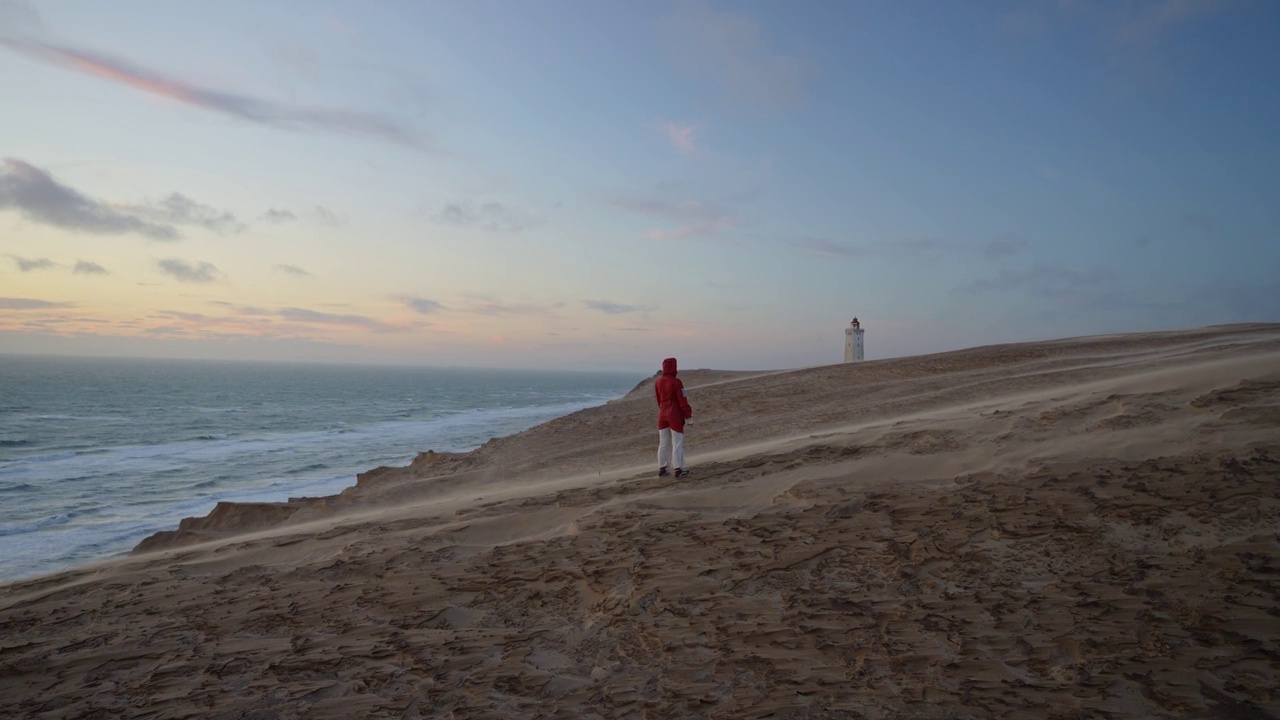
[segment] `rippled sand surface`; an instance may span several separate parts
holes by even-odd
[[[696,413],[688,428],[689,479],[656,478],[653,399],[646,382],[625,398],[486,444],[469,454],[423,453],[410,467],[373,469],[343,495],[268,506],[226,506],[153,539],[127,560],[0,587],[0,715],[16,717],[393,718],[867,718],[1108,717],[1267,718],[1280,709],[1280,325],[1250,325],[1066,340],[775,373],[681,372]]]

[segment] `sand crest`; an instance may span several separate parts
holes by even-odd
[[[0,717],[400,718],[699,718],[1274,717],[1280,708],[1280,325],[1246,325],[981,348],[954,353],[773,373],[681,372],[697,414],[688,427],[694,477],[678,480],[654,476],[653,400],[645,382],[622,398],[460,454],[423,453],[409,467],[372,470],[341,496],[257,506],[227,506],[154,539],[132,558],[0,587]]]

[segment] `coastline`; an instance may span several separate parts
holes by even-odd
[[[458,453],[422,452],[408,467],[371,469],[340,495],[291,501],[282,508],[222,507],[123,560],[0,586],[4,708],[18,713],[125,710],[144,697],[153,711],[270,712],[318,717],[427,715],[444,710],[511,717],[611,715],[638,711],[664,716],[922,716],[942,708],[973,714],[1110,714],[1124,717],[1280,710],[1274,667],[1278,633],[1265,596],[1280,563],[1280,325],[1248,325],[1007,345],[944,354],[770,373],[681,372],[696,412],[688,434],[694,477],[676,481],[652,476],[651,400],[642,383],[627,396]]]
[[[0,498],[0,539],[7,550],[0,558],[0,582],[24,579],[128,554],[141,540],[157,532],[176,530],[184,518],[205,516],[221,502],[283,504],[288,498],[335,495],[355,484],[357,474],[379,465],[407,465],[420,449],[460,451],[625,394],[642,375],[441,370],[437,368],[344,367],[70,358],[37,361],[0,358]]]

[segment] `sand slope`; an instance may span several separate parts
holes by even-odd
[[[228,506],[148,543],[157,552],[0,588],[0,716],[71,717],[845,718],[1128,717],[1265,718],[1280,711],[1280,325],[1252,325],[1002,346],[930,356],[766,374],[682,372],[695,413],[688,430],[693,479],[655,478],[653,403],[644,383],[625,398],[492,442],[468,455],[424,454],[409,467],[373,470],[342,496],[266,506]]]

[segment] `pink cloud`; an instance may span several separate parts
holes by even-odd
[[[425,143],[419,133],[378,115],[332,108],[313,108],[212,89],[167,76],[100,53],[35,40],[0,37],[0,44],[13,51],[42,62],[66,67],[143,92],[253,123],[295,130],[310,130],[370,136],[418,149]]]
[[[696,124],[684,124],[664,121],[660,125],[674,147],[682,152],[691,153],[698,151],[695,135],[700,129]]]

